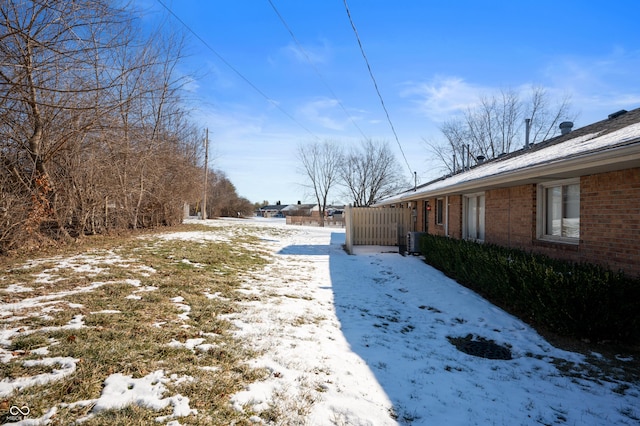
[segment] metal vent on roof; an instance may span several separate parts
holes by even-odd
[[[618,117],[628,112],[628,111],[623,109],[608,115],[608,119],[613,119]]]
[[[561,131],[561,134],[564,135],[570,133],[574,124],[574,123],[569,121],[565,121],[565,122],[560,123],[559,127]]]

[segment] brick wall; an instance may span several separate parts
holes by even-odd
[[[448,231],[450,237],[459,239],[462,238],[462,196],[460,195],[448,196],[449,208],[449,218]]]
[[[444,220],[445,215],[443,213],[443,224],[436,224],[437,212],[438,208],[437,207],[437,198],[430,198],[428,201],[431,207],[431,211],[430,211],[428,220],[430,221],[428,226],[430,234],[441,236],[445,236],[445,218]],[[443,209],[444,207],[444,198],[443,200]]]
[[[580,183],[581,198],[580,211],[581,218],[580,241],[580,252],[583,259],[592,262],[606,262],[614,269],[622,269],[632,274],[640,275],[640,168],[635,168],[620,171],[582,177]]]
[[[490,190],[485,193],[485,241],[489,243],[503,246],[510,247],[510,207],[509,198],[510,188],[499,188],[501,189]]]
[[[447,215],[447,197],[443,197],[443,224],[436,224],[437,208],[437,198],[431,198],[422,201],[428,201],[432,209],[428,214],[428,232],[433,235],[446,236],[448,221],[448,236],[455,238],[461,238],[462,232],[462,196],[456,195],[448,196],[448,218]],[[419,212],[418,221],[418,229],[423,231],[423,216]],[[424,206],[422,202],[418,204],[424,211]]]
[[[424,226],[424,221],[425,217],[424,206],[426,202],[426,200],[421,200],[417,202],[417,217],[415,225],[415,230],[418,231],[424,232],[425,231]]]
[[[640,168],[580,177],[580,241],[578,245],[536,240],[536,225],[537,185],[531,184],[485,191],[485,241],[489,243],[536,252],[561,259],[602,264],[615,270],[622,269],[631,276],[640,276]],[[462,195],[449,196],[448,222],[449,224],[448,235],[454,238],[462,238]],[[445,225],[436,225],[435,220],[436,198],[429,198],[429,202],[432,207],[429,217],[429,233],[437,235],[445,236]]]
[[[536,186],[531,184],[499,189],[490,190],[485,193],[485,240],[489,243],[527,250],[531,250],[532,242],[535,237],[536,209]]]

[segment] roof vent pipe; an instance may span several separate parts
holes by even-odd
[[[466,170],[465,157],[466,159],[465,155],[466,145],[463,144],[462,147],[461,162],[462,170],[463,172]]]
[[[531,120],[530,118],[526,118],[525,121],[525,149],[528,149],[530,146],[530,136]]]
[[[562,135],[565,135],[571,132],[573,126],[573,122],[567,121],[560,123],[559,127]]]

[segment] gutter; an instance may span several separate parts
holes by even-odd
[[[527,167],[439,187],[431,190],[427,186],[422,190],[398,195],[376,203],[374,207],[409,201],[447,194],[456,194],[529,183],[537,183],[582,175],[587,175],[636,167],[640,167],[640,139],[636,139],[622,146],[550,161]],[[485,163],[488,165],[496,163]]]

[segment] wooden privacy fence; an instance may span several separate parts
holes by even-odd
[[[402,244],[406,244],[404,239],[407,233],[410,229],[411,221],[411,210],[400,208],[387,208],[353,207],[347,206],[344,212],[346,222],[346,236],[345,240],[347,252],[352,253],[353,246],[358,245],[370,245],[397,246]]]
[[[286,225],[296,225],[319,226],[320,224],[318,215],[311,216],[286,216]],[[324,221],[324,227],[344,227],[345,225],[344,217],[327,217]]]

